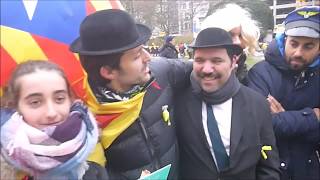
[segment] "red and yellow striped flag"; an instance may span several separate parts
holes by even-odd
[[[1,2],[1,57],[0,65],[1,69],[0,76],[0,90],[3,89],[16,65],[22,62],[32,59],[49,60],[57,64],[63,68],[72,87],[77,96],[83,99],[88,105],[91,111],[95,113],[99,124],[102,129],[101,140],[101,144],[97,144],[97,148],[89,159],[103,165],[105,164],[105,160],[103,148],[108,148],[115,139],[128,127],[136,120],[139,115],[143,101],[144,92],[140,93],[130,100],[116,103],[102,104],[98,103],[87,84],[85,73],[82,68],[77,55],[69,51],[69,44],[79,36],[79,28],[82,21],[87,15],[99,10],[114,8],[124,9],[119,0],[79,0],[75,1],[67,0],[54,1],[42,0],[18,0],[12,1],[6,0]]]

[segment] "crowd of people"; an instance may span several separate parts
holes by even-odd
[[[178,59],[176,58],[185,59],[191,59],[192,57],[192,48],[190,48],[188,44],[184,43],[179,43],[178,45],[174,45],[177,44],[173,42],[175,37],[169,35],[164,38],[164,44],[160,47],[153,43],[149,46],[144,46],[145,50],[152,56],[158,57],[156,56],[165,57],[171,59]]]
[[[290,12],[284,20],[285,31],[277,35],[266,51],[264,60],[256,64],[248,71],[245,63],[248,55],[254,53],[257,47],[260,33],[257,23],[252,19],[249,12],[236,4],[228,4],[205,19],[201,30],[195,40],[188,48],[192,49],[192,61],[182,61],[177,58],[182,52],[173,45],[174,36],[167,36],[164,45],[158,51],[159,57],[155,61],[143,46],[151,38],[151,31],[147,26],[136,23],[131,15],[125,11],[116,9],[101,10],[87,16],[80,25],[80,36],[70,44],[70,51],[78,54],[82,66],[86,74],[84,83],[85,97],[77,97],[73,93],[62,69],[53,63],[46,61],[32,60],[19,64],[12,74],[1,101],[1,179],[19,177],[41,179],[138,179],[167,165],[171,166],[167,179],[226,179],[289,180],[320,180],[320,86],[320,44],[319,40],[320,6],[306,6]]]

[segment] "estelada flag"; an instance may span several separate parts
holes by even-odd
[[[16,65],[27,60],[49,60],[57,64],[63,68],[72,87],[76,94],[81,97],[85,93],[82,87],[83,83],[84,72],[81,66],[77,55],[68,50],[70,43],[79,36],[79,29],[81,21],[89,14],[102,9],[124,9],[119,0],[31,0],[0,0],[1,14],[1,22],[0,20],[1,29],[0,33],[1,37],[0,80],[0,96],[2,95],[2,91]]]

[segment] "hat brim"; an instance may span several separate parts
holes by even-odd
[[[151,36],[151,31],[147,26],[140,24],[136,24],[139,35],[138,39],[134,42],[123,47],[115,49],[112,49],[100,51],[90,51],[84,50],[80,37],[78,37],[75,41],[71,43],[70,47],[70,51],[83,55],[105,55],[118,53],[123,52],[127,50],[131,49],[143,44],[149,40]]]
[[[239,45],[233,44],[217,44],[215,45],[205,45],[201,46],[193,45],[189,45],[189,47],[193,49],[206,48],[230,48],[234,50],[235,54],[239,55],[240,54],[244,51],[243,50]]]
[[[318,32],[315,30],[311,28],[307,27],[296,27],[298,28],[294,28],[286,30],[285,33],[288,36],[296,36],[303,37],[318,38],[320,37],[319,32]]]

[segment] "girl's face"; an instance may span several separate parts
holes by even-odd
[[[232,37],[233,43],[238,45],[242,47],[241,48],[245,49],[244,48],[246,47],[245,44],[244,40],[241,34],[241,26],[237,26],[239,27],[236,27],[230,30],[229,32]]]
[[[16,80],[16,85],[20,86],[18,105],[17,109],[21,114],[26,122],[30,125],[38,129],[41,129],[53,125],[57,125],[63,122],[67,117],[69,113],[71,105],[71,100],[65,79],[57,72],[53,71],[38,70],[33,73],[21,76]]]

